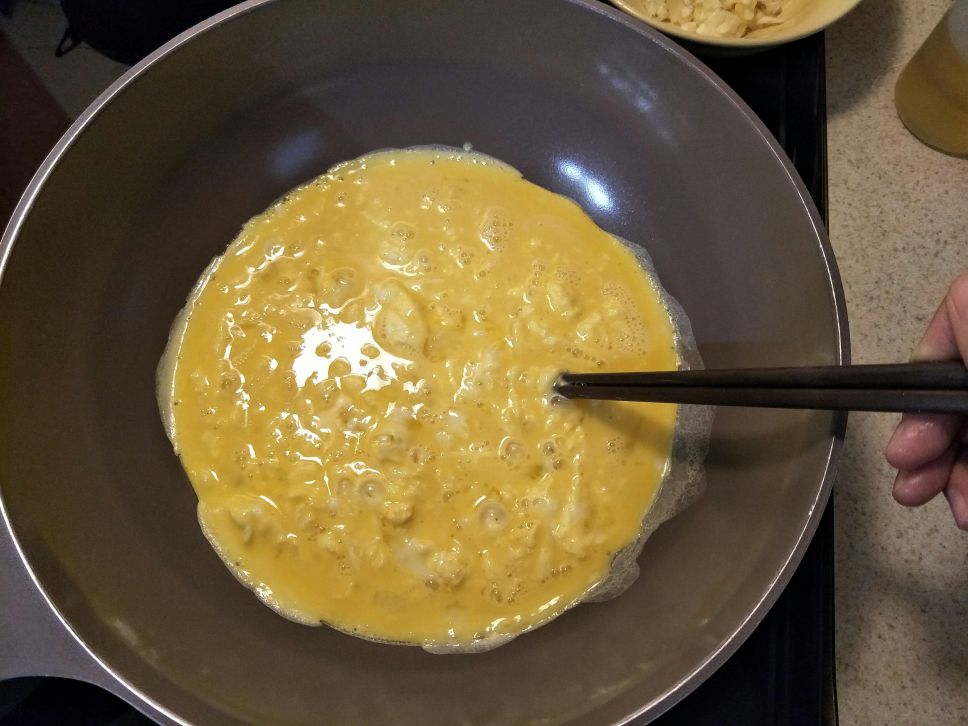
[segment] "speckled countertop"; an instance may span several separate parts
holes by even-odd
[[[827,33],[827,48],[830,235],[845,286],[854,362],[888,362],[905,360],[956,272],[968,267],[968,160],[947,157],[920,144],[902,127],[893,108],[893,86],[900,71],[952,2],[948,0],[867,0]],[[956,529],[943,499],[911,511],[896,505],[891,496],[893,473],[881,455],[897,418],[886,414],[851,414],[843,455],[835,485],[837,672],[841,724],[968,724],[968,534]]]

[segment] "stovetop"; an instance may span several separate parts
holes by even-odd
[[[838,723],[835,690],[833,608],[833,543],[832,508],[829,504],[811,545],[782,595],[757,629],[728,661],[694,692],[653,723],[659,726],[730,724],[796,726],[834,726]],[[705,55],[701,49],[691,48],[747,102],[777,138],[797,168],[826,222],[826,115],[823,35],[818,35],[755,55],[725,58]],[[146,718],[119,699],[92,685],[52,678],[28,678],[0,683],[0,723],[4,726],[60,725],[125,726],[150,723]]]

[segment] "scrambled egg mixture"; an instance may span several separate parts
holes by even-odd
[[[638,5],[648,16],[657,20],[669,22],[685,30],[708,36],[736,38],[744,37],[750,32],[782,23],[780,15],[787,0],[639,0]]]
[[[628,249],[596,226],[574,202],[523,180],[516,171],[486,156],[437,150],[378,152],[343,164],[295,191],[249,223],[203,275],[172,332],[159,377],[159,400],[170,437],[198,495],[201,527],[229,568],[267,604],[291,619],[386,641],[458,648],[504,641],[560,615],[606,578],[616,553],[635,542],[667,466],[676,415],[675,405],[566,401],[552,392],[559,371],[660,370],[678,367],[672,323],[656,287]]]

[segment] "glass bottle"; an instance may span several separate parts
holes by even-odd
[[[895,103],[898,114],[909,131],[927,145],[949,154],[968,157],[968,0],[957,0],[901,73],[895,88]]]

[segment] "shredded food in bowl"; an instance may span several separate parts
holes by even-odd
[[[644,0],[643,7],[648,16],[659,21],[669,22],[685,30],[708,36],[719,37],[740,38],[755,30],[781,23],[779,15],[783,5],[787,0]]]

